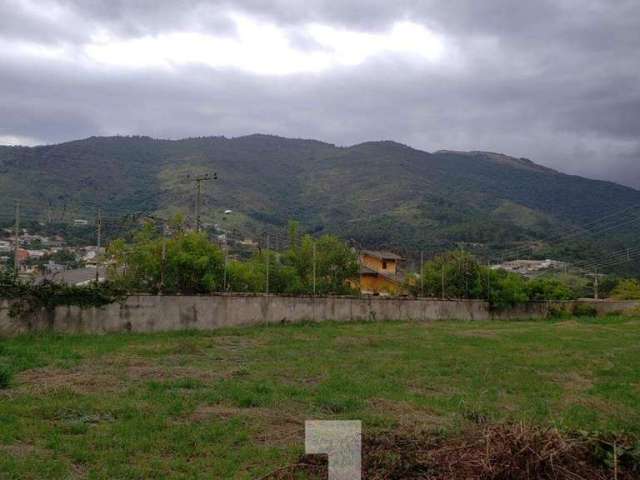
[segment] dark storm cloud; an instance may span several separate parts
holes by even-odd
[[[43,2],[11,0],[0,5],[0,138],[26,138],[48,143],[96,134],[143,134],[173,138],[200,135],[239,135],[257,132],[316,138],[346,145],[372,139],[392,139],[425,149],[483,149],[523,156],[564,171],[613,180],[640,187],[640,70],[637,59],[640,48],[640,1],[568,0],[526,2],[493,1],[312,1],[280,0],[269,2],[255,0],[206,2],[142,0]],[[388,52],[351,67],[339,66],[322,72],[287,75],[259,75],[235,69],[188,65],[160,68],[128,68],[93,64],[75,50],[102,30],[122,39],[185,31],[236,36],[235,25],[228,17],[230,10],[271,22],[283,28],[291,45],[303,52],[314,51],[319,47],[300,27],[310,22],[346,29],[376,33],[388,31],[394,21],[411,20],[443,36],[446,46],[443,61],[418,65]],[[13,44],[60,45],[70,50],[60,58],[34,58],[14,52]],[[56,15],[46,15],[47,4]]]

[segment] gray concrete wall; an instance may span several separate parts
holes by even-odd
[[[551,307],[570,313],[577,302],[533,303],[498,312],[491,312],[486,302],[473,300],[442,301],[431,299],[417,299],[370,297],[299,297],[252,295],[175,296],[136,295],[128,297],[124,302],[111,304],[103,307],[82,308],[73,306],[59,306],[52,311],[40,310],[15,318],[10,315],[10,301],[0,299],[0,335],[11,335],[48,330],[69,333],[99,333],[129,331],[140,332],[168,331],[186,329],[199,329],[206,330],[229,326],[286,323],[305,321],[410,320],[419,321],[446,320],[531,319],[546,318]],[[602,302],[586,302],[594,306],[600,315],[640,308],[640,302]]]

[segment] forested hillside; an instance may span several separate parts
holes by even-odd
[[[96,137],[56,145],[33,147],[0,147],[0,219],[5,223],[12,220],[14,199],[22,201],[23,218],[44,221],[68,221],[79,216],[91,218],[99,205],[106,217],[115,219],[128,213],[144,211],[159,214],[181,211],[193,219],[194,185],[190,179],[199,174],[217,172],[220,179],[203,183],[203,222],[225,224],[239,235],[258,236],[260,232],[282,230],[289,219],[299,220],[305,230],[315,233],[333,232],[362,245],[392,247],[409,252],[421,249],[432,251],[447,249],[462,242],[474,248],[493,252],[531,245],[531,253],[543,255],[551,251],[587,256],[632,244],[637,231],[639,191],[612,183],[562,174],[529,161],[492,153],[441,151],[429,154],[391,141],[369,142],[349,147],[339,147],[319,141],[292,139],[263,135],[252,135],[238,138],[210,137],[171,141],[140,137]],[[586,234],[604,216],[614,227],[603,236]],[[556,238],[583,226],[585,231],[570,242],[560,242]],[[225,209],[233,210],[232,215],[223,215]]]

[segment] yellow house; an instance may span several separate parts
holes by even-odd
[[[403,286],[403,276],[399,270],[398,265],[403,258],[393,252],[383,251],[364,250],[360,253],[359,260],[360,265],[359,278],[359,286],[361,293],[365,294],[382,295],[397,295],[405,293]]]

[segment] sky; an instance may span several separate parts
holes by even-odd
[[[0,0],[0,144],[33,145],[66,141],[96,135],[134,134],[165,138],[217,135],[236,136],[258,133],[322,140],[344,146],[371,140],[393,140],[427,151],[443,149],[495,151],[526,158],[568,173],[611,180],[640,189],[640,0],[539,0],[519,3],[512,0],[273,0],[202,1],[192,0]]]

